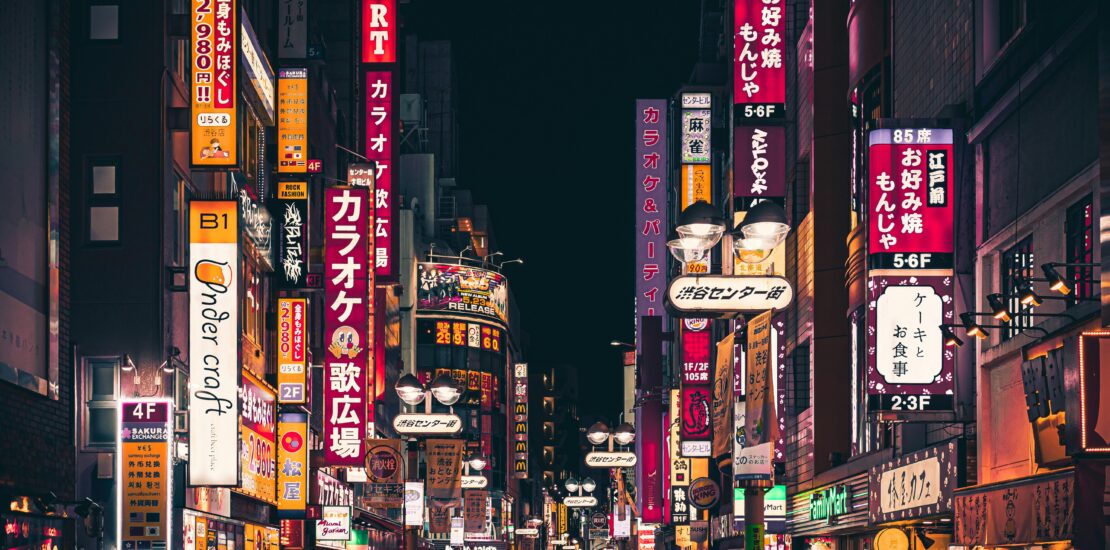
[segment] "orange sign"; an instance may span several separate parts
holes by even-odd
[[[122,547],[144,546],[154,542],[165,544],[169,541],[170,492],[172,485],[172,459],[170,452],[172,405],[170,401],[163,399],[121,401],[118,447],[120,451],[119,462],[118,496],[122,509],[119,522],[119,540]]]
[[[680,184],[681,205],[683,209],[701,199],[712,204],[712,190],[711,165],[702,164],[694,165],[682,165]]]
[[[232,167],[238,165],[239,134],[237,72],[237,59],[239,52],[239,9],[237,0],[192,0],[192,34],[191,149],[192,164],[196,167]]]
[[[278,352],[278,401],[282,404],[302,404],[306,402],[307,371],[306,366],[306,300],[302,298],[278,298],[278,336],[277,340]]]
[[[305,173],[307,169],[308,143],[307,139],[308,119],[307,113],[308,105],[308,70],[304,68],[279,69],[277,98],[278,136],[278,173]]]

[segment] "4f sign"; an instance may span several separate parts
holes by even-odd
[[[362,5],[363,39],[362,48],[362,63],[394,63],[396,59],[396,0],[363,0]]]

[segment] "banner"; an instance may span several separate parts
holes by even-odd
[[[280,287],[288,289],[299,289],[307,286],[309,235],[309,198],[307,181],[298,182],[278,182],[277,187],[277,197],[275,203],[278,226],[278,253],[275,279]]]
[[[714,382],[712,392],[712,426],[713,434],[712,457],[720,457],[732,453],[732,444],[734,433],[732,422],[734,413],[733,400],[733,351],[735,339],[735,334],[730,334],[717,344],[716,366],[714,372]]]
[[[452,508],[434,500],[430,500],[428,504],[429,524],[429,532],[436,534],[446,534],[450,532],[451,528],[451,516]]]
[[[118,538],[122,548],[147,548],[169,545],[171,533],[171,501],[173,462],[170,445],[172,438],[171,422],[173,415],[171,401],[163,399],[142,399],[138,400],[121,400],[119,406],[120,429],[117,435],[118,462],[117,499],[121,506]]]
[[[373,232],[375,236],[373,254],[375,275],[388,278],[396,278],[398,274],[394,248],[396,235],[392,226],[398,205],[394,199],[392,169],[396,149],[394,145],[397,126],[394,116],[394,74],[390,71],[367,71],[365,75],[365,131],[364,156],[375,164],[375,188],[372,205],[374,212]],[[379,0],[375,5],[382,5]]]
[[[487,491],[481,490],[468,490],[464,492],[464,513],[465,529],[467,533],[481,533],[485,531],[485,523],[488,515],[487,496]]]
[[[365,461],[366,471],[369,483],[366,487],[366,501],[368,506],[376,508],[401,508],[404,504],[404,477],[405,461],[401,451],[403,443],[398,439],[367,439],[368,448]]]
[[[302,298],[278,298],[277,315],[278,330],[277,334],[278,356],[278,401],[282,404],[303,404],[307,402],[306,390],[307,384],[306,321],[306,300]]]
[[[785,128],[781,126],[739,126],[734,129],[734,197],[786,197],[786,143]]]
[[[192,28],[192,45],[191,142],[191,159],[194,168],[233,167],[238,164],[238,152],[240,142],[237,75],[239,44],[239,6],[236,0],[192,0],[191,24]]]
[[[364,448],[363,443],[367,426],[368,350],[370,343],[370,283],[368,279],[368,190],[364,188],[327,188],[325,192],[325,299],[324,332],[326,347],[324,355],[324,418],[325,463],[334,466],[359,467],[363,465]]]
[[[307,172],[308,148],[308,89],[309,85],[307,68],[286,68],[278,70],[278,92],[277,96],[278,132],[278,174],[294,173],[302,174]]]
[[[786,87],[786,65],[784,49],[789,45],[785,39],[786,22],[785,3],[771,4],[761,0],[735,0],[733,19],[733,79],[734,103],[744,108],[736,110],[736,117],[741,119],[758,118],[781,118],[785,117]]]
[[[427,469],[426,473],[427,493],[428,498],[447,499],[458,499],[461,495],[461,477],[462,467],[463,441],[452,439],[428,439],[426,445],[426,459]]]
[[[189,364],[194,366],[194,376],[189,376],[189,440],[190,444],[189,483],[194,486],[239,486],[239,351],[239,245],[238,204],[234,201],[195,201],[190,201],[189,270],[190,329]]]
[[[276,435],[275,422],[276,394],[265,384],[244,368],[242,372],[242,387],[240,391],[240,399],[242,408],[240,441],[242,448],[240,455],[242,478],[240,487],[233,490],[260,500],[274,504],[278,503],[275,492],[276,473],[275,468],[275,441]]]
[[[278,414],[277,481],[277,503],[279,516],[287,518],[302,518],[307,502],[309,473],[308,450],[308,415],[304,413],[283,412]]]
[[[404,487],[404,525],[407,527],[423,527],[424,523],[424,511],[425,507],[424,496],[424,486],[423,482],[418,481],[416,482],[405,482]]]
[[[771,312],[767,311],[749,320],[748,326],[746,363],[747,375],[745,387],[745,412],[744,433],[738,437],[744,440],[740,465],[743,472],[733,472],[736,479],[751,479],[768,480],[773,478],[772,454],[777,424],[772,383],[774,374],[771,369]]]
[[[636,298],[635,309],[637,333],[635,342],[639,352],[640,340],[640,316],[661,315],[665,317],[663,292],[667,282],[666,269],[667,264],[666,229],[668,206],[668,164],[669,152],[667,135],[668,107],[667,100],[636,99],[635,170],[636,186],[635,219],[635,278]]]
[[[420,263],[417,267],[417,308],[419,313],[433,311],[455,313],[504,324],[508,324],[508,290],[506,278],[498,272],[462,265],[427,263]]]

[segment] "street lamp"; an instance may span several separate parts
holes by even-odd
[[[707,241],[705,239],[694,237],[680,237],[676,234],[672,234],[668,240],[666,245],[675,259],[682,263],[687,263],[701,261],[708,255],[708,248],[704,248]]]
[[[972,314],[968,312],[960,313],[960,318],[965,331],[968,336],[977,337],[984,340],[989,337],[989,333],[980,325],[974,320]]]
[[[407,373],[398,380],[395,385],[395,389],[400,399],[407,404],[411,406],[416,406],[425,400],[425,388],[413,374]]]
[[[475,453],[470,456],[467,460],[469,467],[474,470],[481,471],[486,467],[487,463],[486,459],[479,455]]]
[[[988,303],[992,311],[993,318],[1004,323],[1010,322],[1012,317],[1007,306],[1003,300],[1003,295],[999,293],[995,293],[987,296]]]
[[[783,241],[790,229],[784,209],[775,202],[765,200],[755,205],[747,211],[744,220],[740,225],[740,229],[746,238],[767,239],[776,245]]]
[[[580,490],[580,485],[578,481],[574,478],[569,478],[564,482],[564,486],[568,493],[576,493]]]
[[[690,243],[693,248],[704,250],[710,249],[719,242],[725,230],[725,221],[719,210],[703,200],[698,200],[683,210],[679,216],[675,230],[678,235],[679,239],[693,239]]]
[[[432,382],[430,389],[431,392],[437,401],[447,406],[454,405],[461,397],[462,393],[458,384],[453,377],[445,374],[442,374]]]
[[[618,426],[613,436],[617,443],[623,446],[630,445],[635,439],[635,428],[629,423],[625,422]]]
[[[945,346],[950,347],[958,347],[962,346],[964,342],[952,331],[949,325],[939,325],[942,332],[942,336]]]
[[[604,422],[598,421],[593,424],[589,429],[586,436],[588,441],[595,445],[600,445],[606,442],[609,436],[609,427]]]
[[[580,485],[582,490],[586,492],[591,493],[595,490],[596,486],[596,482],[590,477],[586,477],[581,481]]]

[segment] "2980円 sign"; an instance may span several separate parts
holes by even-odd
[[[683,316],[710,317],[729,317],[741,313],[754,313],[785,308],[793,298],[792,288],[787,280],[781,277],[708,275],[697,276],[687,275],[678,277],[672,281],[667,290],[667,305],[676,315]]]

